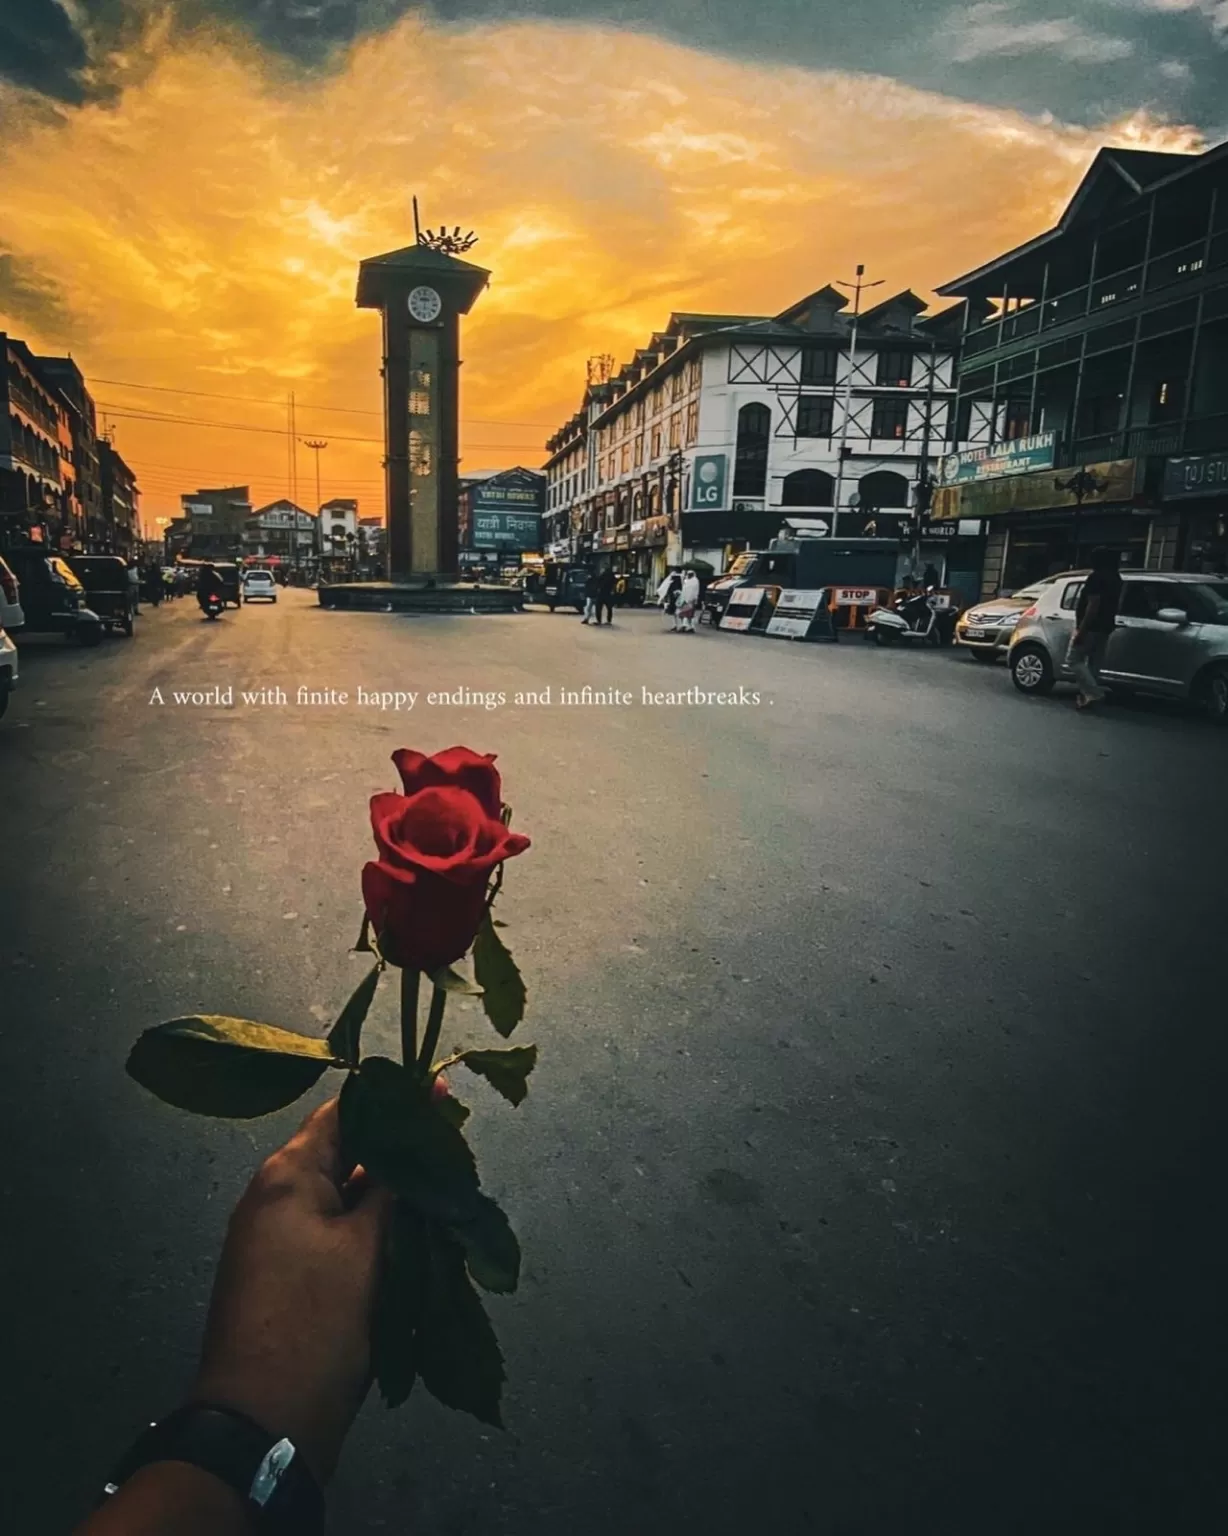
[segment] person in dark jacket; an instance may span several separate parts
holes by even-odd
[[[602,612],[605,612],[607,625],[612,624],[613,599],[615,587],[615,578],[611,569],[605,568],[598,578],[596,616],[598,625],[600,625]]]
[[[593,622],[599,622],[599,615],[597,607],[599,592],[599,578],[597,572],[590,568],[587,573],[584,590],[585,604],[582,622],[586,624]]]
[[[1079,710],[1085,710],[1102,701],[1106,695],[1099,681],[1099,673],[1109,638],[1114,628],[1123,584],[1120,575],[1120,558],[1111,548],[1098,548],[1092,553],[1090,574],[1084,583],[1077,603],[1075,630],[1069,647],[1068,662],[1079,688],[1076,706]]]

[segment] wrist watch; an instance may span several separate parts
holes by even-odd
[[[254,1515],[257,1530],[270,1536],[324,1536],[325,1506],[322,1491],[291,1439],[272,1435],[252,1419],[232,1409],[206,1403],[192,1403],[149,1426],[121,1460],[104,1487],[104,1500],[143,1467],[157,1462],[179,1461],[204,1470],[231,1487]]]

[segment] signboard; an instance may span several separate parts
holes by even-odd
[[[803,640],[809,637],[817,619],[827,617],[825,602],[827,594],[826,589],[808,589],[804,590],[784,589],[780,593],[775,609],[767,625],[766,631],[767,635]]]
[[[537,514],[503,511],[480,510],[475,507],[472,513],[472,544],[475,549],[537,550],[540,546],[540,520]]]
[[[935,521],[984,518],[1019,511],[1038,511],[1129,502],[1135,496],[1137,460],[1123,459],[1061,469],[1014,475],[993,480],[943,487],[936,490],[930,516]]]
[[[838,586],[833,589],[832,603],[836,607],[875,607],[879,601],[879,589],[871,587]]]
[[[474,483],[471,488],[472,504],[475,510],[498,511],[516,511],[539,514],[544,510],[545,477],[527,471],[513,470]]]
[[[727,476],[727,456],[723,454],[701,454],[695,456],[691,481],[691,510],[720,510],[724,508]]]
[[[740,587],[732,590],[719,627],[727,630],[744,631],[749,630],[756,617],[767,593],[767,587]]]
[[[211,503],[191,502],[183,502],[184,515],[194,519],[213,515],[214,509]]]
[[[1165,461],[1161,495],[1165,500],[1228,495],[1228,451],[1172,458]]]
[[[942,485],[952,485],[982,481],[1052,467],[1056,457],[1056,431],[1050,431],[951,454],[943,459],[941,467]]]

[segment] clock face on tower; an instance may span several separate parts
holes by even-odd
[[[436,290],[428,286],[420,285],[411,290],[408,296],[408,309],[412,318],[423,323],[430,323],[438,318],[442,306],[440,297]]]

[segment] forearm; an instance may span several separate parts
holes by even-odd
[[[106,1503],[77,1528],[75,1536],[255,1536],[255,1527],[237,1493],[214,1476],[184,1462],[156,1462],[137,1471]]]

